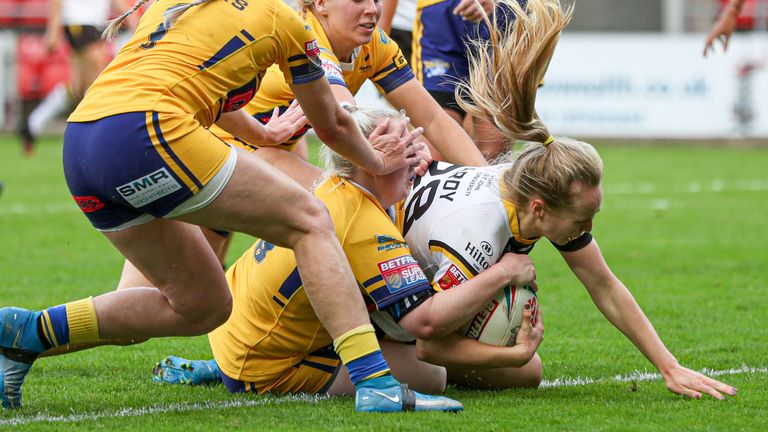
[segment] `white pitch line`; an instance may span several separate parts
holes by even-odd
[[[316,403],[330,398],[330,396],[305,394],[296,394],[277,397],[269,396],[251,399],[226,401],[209,401],[198,403],[177,403],[145,407],[120,409],[116,411],[87,412],[64,415],[55,415],[39,414],[32,416],[21,416],[9,419],[0,419],[0,426],[14,426],[35,423],[68,423],[97,420],[107,418],[139,417],[149,415],[160,414],[172,412],[176,413],[217,409],[252,407],[264,405],[297,402]]]
[[[617,375],[610,378],[572,377],[574,378],[564,377],[558,378],[551,380],[543,380],[539,388],[549,388],[572,387],[604,383],[615,383],[638,382],[658,380],[663,379],[659,373],[646,371],[635,371],[626,375]],[[716,376],[746,374],[763,374],[768,373],[768,367],[751,367],[744,365],[739,368],[735,368],[724,370],[714,370],[705,368],[699,372],[709,376]]]
[[[178,403],[136,408],[126,408],[115,411],[106,411],[75,413],[67,415],[57,415],[39,414],[32,416],[23,416],[7,419],[0,419],[0,426],[16,426],[35,423],[70,423],[112,418],[137,417],[172,412],[176,413],[220,409],[240,408],[294,402],[317,403],[324,400],[330,399],[330,396],[322,395],[296,394],[277,397],[266,396],[255,399],[224,401],[209,401],[198,403]],[[636,382],[657,380],[661,379],[661,374],[645,371],[636,371],[626,375],[617,375],[613,377],[577,377],[571,378],[565,377],[542,381],[540,388],[557,388],[582,386],[594,384]],[[763,374],[768,373],[768,367],[751,367],[744,365],[739,368],[720,370],[704,369],[700,371],[709,376],[718,376],[748,374]]]

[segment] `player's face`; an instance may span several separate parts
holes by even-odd
[[[382,5],[380,0],[326,0],[327,14],[327,23],[330,28],[326,29],[326,33],[331,39],[331,43],[335,45],[333,41],[343,38],[350,44],[357,46],[367,44],[371,40],[374,29],[381,15]]]
[[[590,188],[585,187],[579,183],[575,183],[572,187],[572,192],[576,195],[575,204],[572,209],[559,211],[550,211],[544,210],[544,215],[541,228],[543,235],[557,244],[564,244],[580,236],[582,233],[591,231],[594,217],[600,209],[602,198],[602,187]]]
[[[405,199],[410,191],[412,186],[412,180],[415,174],[415,168],[406,167],[386,175],[374,177],[377,192],[376,194],[382,206],[386,208],[399,202]]]

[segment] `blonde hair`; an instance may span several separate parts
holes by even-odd
[[[368,138],[380,123],[388,118],[398,119],[404,117],[404,113],[395,111],[387,108],[379,108],[367,106],[356,106],[346,103],[341,104],[351,116],[365,137]],[[356,172],[357,167],[327,146],[323,145],[320,150],[320,161],[326,169],[327,175],[337,175],[345,177],[349,177]]]
[[[174,5],[166,10],[163,15],[163,25],[165,29],[169,29],[173,24],[184,12],[193,7],[207,2],[209,0],[196,0],[190,3]],[[107,27],[102,34],[102,38],[107,39],[111,39],[117,31],[124,20],[138,9],[149,0],[137,0],[133,7],[118,17],[110,21]]]
[[[314,0],[296,0],[297,8],[301,11],[305,11],[311,9],[314,5]]]
[[[469,42],[469,80],[457,84],[456,100],[468,114],[485,118],[495,123],[507,139],[529,141],[521,150],[506,156],[506,160],[515,162],[503,175],[508,197],[518,205],[522,205],[539,196],[553,209],[571,208],[575,199],[571,192],[571,185],[577,181],[588,187],[599,187],[603,170],[602,161],[594,148],[586,143],[563,137],[553,137],[535,110],[536,95],[562,31],[571,20],[573,7],[563,7],[558,0],[528,0],[525,10],[514,0],[497,0],[497,6],[514,11],[515,21],[484,17],[491,37],[487,39],[474,39]]]

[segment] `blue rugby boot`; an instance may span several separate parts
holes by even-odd
[[[38,316],[42,313],[24,309],[7,307],[0,309],[0,398],[3,408],[7,409],[20,408],[22,404],[22,386],[25,378],[38,354],[45,350],[38,336],[37,327]]]
[[[221,377],[219,372],[219,368],[215,360],[188,360],[175,356],[169,356],[156,364],[152,371],[152,382],[162,384],[176,384],[199,385],[210,384],[221,382]]]
[[[458,412],[464,409],[463,405],[459,402],[446,397],[422,394],[409,389],[406,384],[399,383],[390,376],[385,376],[365,381],[357,386],[355,399],[356,411],[361,412],[393,412],[416,411],[431,411]]]

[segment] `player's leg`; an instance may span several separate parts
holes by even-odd
[[[170,172],[177,170],[200,187],[198,196],[214,198],[235,165],[234,153],[220,141],[207,142],[198,135],[204,131],[187,116],[160,119],[157,114],[129,113],[105,118],[96,122],[70,124],[65,135],[64,156],[65,173],[71,192],[85,214],[147,279],[153,286],[130,288],[37,311],[9,308],[0,309],[0,378],[3,407],[20,407],[22,383],[37,354],[50,348],[75,343],[93,343],[108,339],[131,339],[161,336],[202,334],[216,327],[228,318],[231,308],[231,299],[220,263],[198,228],[178,221],[154,219],[148,213],[160,215],[193,199],[191,183]],[[196,159],[197,166],[191,168],[174,153],[174,167],[160,153],[173,150],[155,143],[158,139],[166,144],[160,132],[166,119],[182,137],[191,137],[186,147],[201,146],[208,157]],[[142,188],[120,193],[125,200],[107,198],[134,184],[140,184]],[[103,145],[105,135],[111,139],[110,146]]]
[[[423,362],[416,358],[415,346],[398,342],[382,340],[380,343],[385,357],[391,368],[393,376],[399,381],[406,384],[415,391],[426,393],[443,393],[446,385],[446,369],[442,367]],[[332,395],[354,395],[354,388],[347,372],[342,370],[338,374],[327,392]]]
[[[80,101],[88,88],[95,80],[108,63],[109,56],[107,43],[101,37],[100,31],[96,28],[92,26],[82,26],[82,33],[74,38],[68,34],[68,38],[73,48],[72,61],[72,87],[74,91],[74,102],[73,106]]]
[[[5,308],[0,311],[2,360],[3,404],[7,409],[21,405],[21,386],[36,354],[52,347],[74,343],[89,343],[107,339],[147,338],[156,336],[193,335],[204,333],[214,328],[226,320],[231,309],[231,300],[223,273],[217,259],[198,229],[176,221],[159,219],[115,233],[108,233],[107,237],[159,288],[131,288],[73,302],[39,311]]]
[[[542,376],[542,365],[540,357],[537,353],[526,365],[520,368],[469,369],[455,368],[448,368],[448,382],[475,389],[496,389],[519,388],[537,388],[541,382]]]

